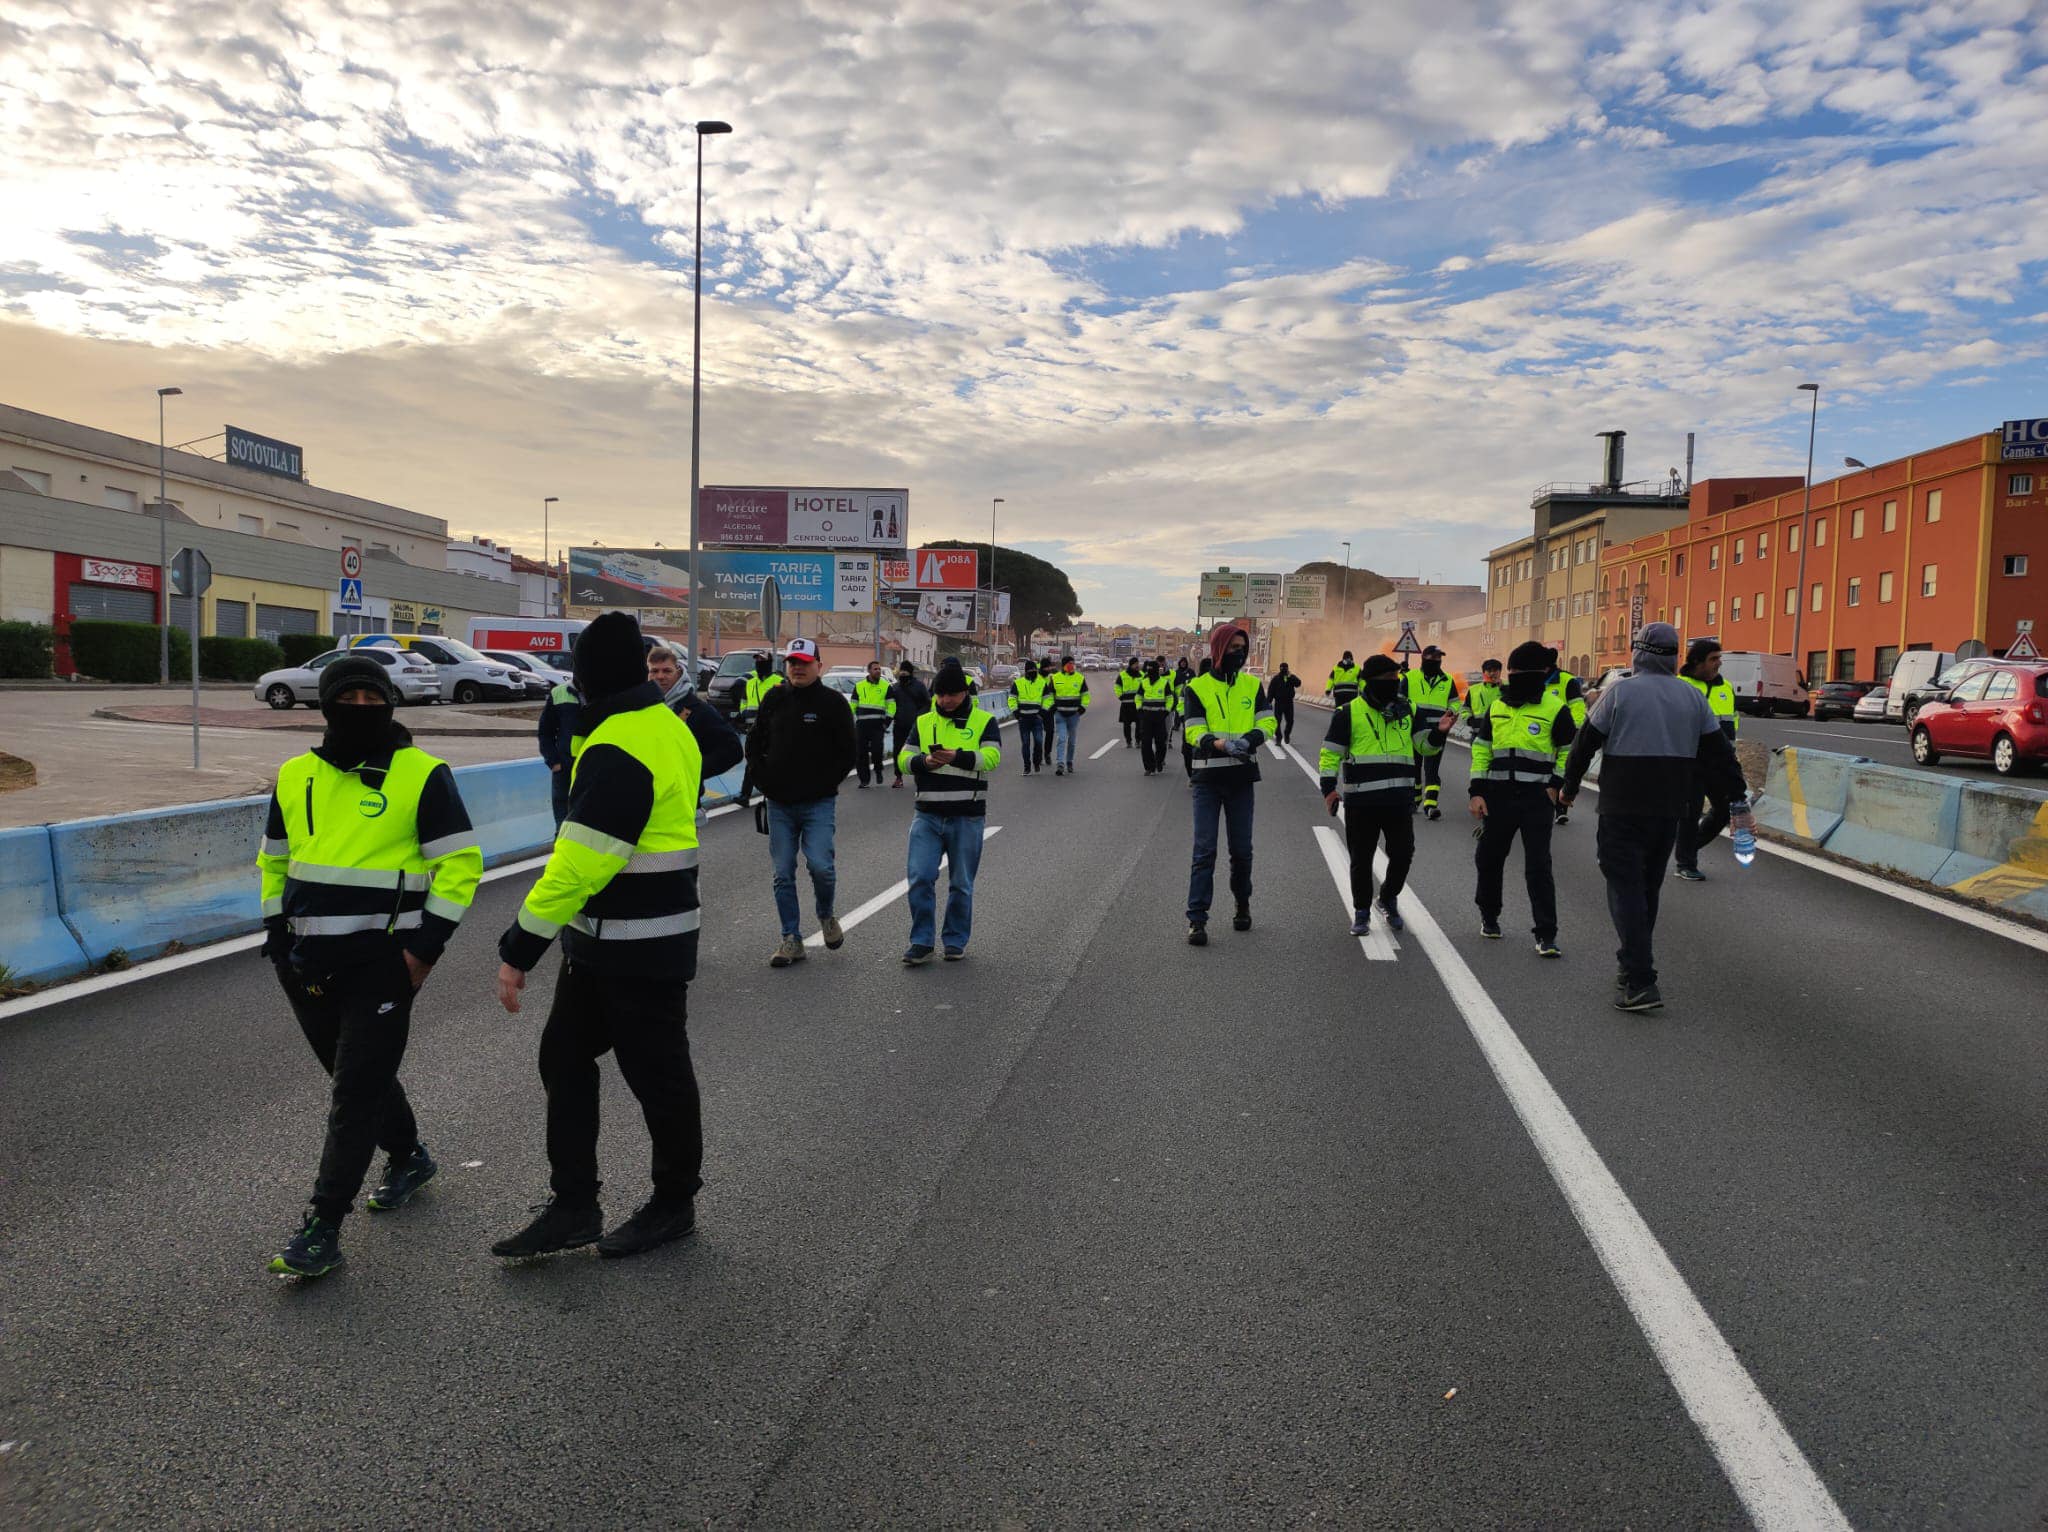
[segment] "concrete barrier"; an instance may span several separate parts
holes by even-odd
[[[48,829],[41,826],[0,831],[0,888],[5,890],[4,913],[0,913],[0,959],[14,980],[41,983],[77,974],[89,966],[88,958],[62,917]]]
[[[1931,881],[1966,897],[2048,918],[2048,792],[2000,784],[1971,784],[1962,787],[1954,847]]]
[[[1876,867],[1931,882],[1955,849],[1963,785],[1958,779],[1910,769],[1888,767],[1865,762],[1850,767],[1846,803],[1839,823],[1826,840],[1827,851]]]
[[[552,843],[555,832],[551,801],[550,772],[537,757],[525,760],[455,767],[455,776],[473,827],[477,829],[487,868],[530,855]]]
[[[61,909],[87,958],[96,965],[117,949],[136,961],[156,955],[174,941],[194,945],[254,930],[260,923],[260,899],[253,859],[263,831],[267,798],[246,798],[216,804],[73,821],[48,827]]]
[[[1753,803],[1759,824],[1807,847],[1825,846],[1841,821],[1847,800],[1852,769],[1867,762],[1867,758],[1787,746],[1771,756],[1764,791]]]

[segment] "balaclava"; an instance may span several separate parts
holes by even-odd
[[[318,689],[322,714],[327,721],[321,748],[323,757],[340,769],[349,770],[392,745],[396,698],[393,684],[383,666],[366,656],[348,656],[330,663],[321,673]],[[337,700],[342,692],[359,687],[374,690],[383,699],[380,705],[345,704]]]
[[[1390,656],[1376,654],[1366,660],[1361,670],[1361,682],[1367,702],[1372,707],[1383,711],[1401,698],[1400,668]]]
[[[1545,645],[1531,641],[1518,646],[1510,653],[1502,695],[1504,700],[1513,706],[1524,706],[1537,700],[1542,694],[1550,672],[1551,653]]]

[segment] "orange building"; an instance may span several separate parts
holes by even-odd
[[[1643,621],[1671,621],[1686,638],[1713,635],[1728,649],[1793,654],[1795,619],[1799,625],[1799,668],[1811,679],[1886,679],[1902,650],[1951,649],[1974,637],[2003,653],[2024,621],[2048,623],[2048,471],[2048,464],[2001,460],[2001,433],[1989,432],[1813,485],[1803,586],[1799,572],[1802,493],[1797,478],[1777,493],[1755,494],[1759,480],[1704,480],[1693,487],[1687,523],[1603,551],[1595,668],[1627,663],[1637,598]]]

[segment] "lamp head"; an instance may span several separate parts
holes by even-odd
[[[732,133],[733,129],[730,124],[720,121],[707,121],[698,121],[695,125],[695,131],[701,136],[728,134]]]
[[[158,397],[181,396],[183,391],[180,387],[163,387],[156,390]]]

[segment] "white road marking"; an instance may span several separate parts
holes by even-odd
[[[1284,759],[1284,754],[1282,748],[1278,743],[1269,740],[1266,747],[1275,759]]]
[[[1669,1257],[1476,976],[1421,902],[1410,895],[1403,898],[1403,912],[1608,1274],[1751,1518],[1764,1531],[1849,1528],[1839,1507]]]
[[[907,894],[909,883],[907,877],[868,900],[839,920],[843,930],[849,930],[862,923]],[[823,938],[821,930],[805,937],[805,946],[822,950]],[[999,825],[988,825],[984,831],[984,841],[993,838],[1003,827]]]
[[[1330,825],[1315,826],[1315,835],[1339,893],[1340,903],[1347,917],[1352,913],[1349,854],[1343,838]],[[1383,920],[1375,920],[1368,935],[1357,938],[1366,958],[1376,961],[1393,961],[1398,959],[1399,945]],[[1375,855],[1375,877],[1383,879],[1387,863],[1383,853]]]
[[[1113,737],[1088,756],[1091,761],[1099,759],[1111,750],[1121,744],[1120,738]]]

